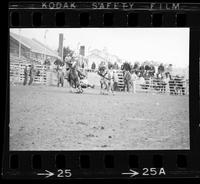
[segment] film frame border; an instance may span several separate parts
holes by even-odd
[[[200,81],[195,77],[199,75],[199,69],[198,65],[200,54],[200,24],[197,20],[200,15],[200,3],[195,10],[190,11],[190,9],[184,10],[163,11],[163,10],[115,10],[109,9],[91,10],[91,17],[96,16],[100,21],[95,24],[84,26],[80,26],[79,15],[82,13],[90,13],[89,8],[87,11],[83,9],[66,9],[62,10],[58,9],[46,9],[42,10],[43,14],[48,13],[48,17],[43,19],[40,26],[30,25],[34,12],[42,12],[37,8],[29,10],[19,9],[9,9],[9,17],[14,12],[19,12],[20,16],[23,15],[19,25],[15,26],[10,25],[11,20],[9,20],[10,28],[23,28],[27,27],[38,28],[53,28],[58,27],[55,23],[56,19],[56,14],[61,12],[68,16],[71,21],[67,22],[65,21],[64,26],[58,28],[77,27],[154,27],[152,24],[152,18],[154,14],[164,14],[163,19],[169,21],[156,27],[190,27],[190,63],[189,67],[190,73],[190,110],[190,135],[190,150],[144,150],[98,151],[9,151],[8,143],[4,145],[3,178],[11,178],[15,179],[23,177],[24,179],[37,178],[35,179],[48,178],[61,178],[65,179],[78,178],[149,178],[159,178],[200,177],[200,166],[199,156],[200,150],[198,146],[200,142],[198,139],[200,136],[200,129],[198,110],[199,112],[199,104],[197,103],[199,99],[199,89],[196,84]],[[105,26],[103,22],[104,13],[112,14],[115,20],[121,16],[123,18],[115,25]],[[139,24],[135,26],[128,25],[128,15],[134,12],[140,16],[138,20]],[[5,130],[6,134],[6,141],[9,141],[9,99],[7,99],[7,109]],[[184,26],[176,26],[177,15],[185,15],[186,21]],[[151,175],[160,172],[159,168],[164,168],[165,175]],[[46,20],[51,20],[48,24],[44,25],[42,23]],[[174,22],[169,22],[173,17]],[[147,168],[147,172],[141,169]],[[141,175],[145,172],[149,175]],[[126,175],[121,173],[131,173]],[[92,23],[96,22],[93,19]],[[137,173],[132,172],[131,169]],[[29,22],[28,27],[26,24]],[[12,168],[9,166],[15,166]]]

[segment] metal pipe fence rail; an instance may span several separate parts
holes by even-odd
[[[163,83],[163,81],[162,80],[155,82],[150,81],[146,80],[144,84],[140,84],[138,81],[134,81],[134,82],[131,86],[130,92],[131,90],[132,92],[135,86],[135,90],[136,94],[138,92],[155,93],[159,93],[175,95],[189,95],[189,80],[178,81],[172,80],[167,83]]]

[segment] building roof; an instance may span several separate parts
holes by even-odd
[[[10,36],[19,42],[21,42],[21,44],[22,44],[26,47],[30,49],[32,48],[30,46],[24,38],[24,37],[19,38],[19,36],[17,34],[10,32]]]
[[[48,47],[41,43],[35,39],[30,39],[26,37],[22,36],[19,36],[19,35],[12,32],[10,32],[10,36],[19,42],[27,47],[33,52],[47,55],[52,56],[59,58],[60,58],[56,52],[52,50]]]
[[[37,40],[38,39],[33,38],[32,40],[41,46],[46,48],[47,50],[47,52],[51,52],[53,55],[53,53],[58,56],[58,53],[50,48],[46,45]]]

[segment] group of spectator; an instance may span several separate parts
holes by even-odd
[[[162,62],[160,65],[156,66],[154,64],[147,62],[145,62],[141,64],[138,62],[137,62],[132,65],[131,63],[126,62],[121,65],[121,69],[124,70],[132,72],[136,72],[134,73],[139,77],[143,76],[146,80],[146,78],[154,77],[161,78],[165,76],[163,75],[168,75],[170,76],[172,72],[172,64],[167,65],[169,66],[164,66],[164,65]]]
[[[184,78],[177,75],[178,76],[172,76],[172,72],[173,68],[172,63],[167,66],[162,63],[160,65],[156,66],[150,63],[144,63],[140,65],[139,63],[134,63],[136,64],[132,65],[126,62],[121,66],[121,70],[123,70],[124,82],[124,86],[123,90],[128,91],[132,90],[135,94],[136,85],[138,85],[143,89],[153,89],[162,93],[168,92],[171,94],[176,94],[178,90],[182,93],[185,94],[185,80]],[[112,66],[110,69],[112,70]]]

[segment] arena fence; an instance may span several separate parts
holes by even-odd
[[[132,85],[130,85],[130,92],[135,92],[156,93],[161,93],[179,95],[188,95],[189,93],[189,80],[182,80],[184,79],[177,80],[173,80],[166,83],[164,83],[161,79],[157,79],[153,78],[154,79],[144,80],[146,81],[142,84],[137,80],[132,83]],[[115,73],[116,71],[118,77],[118,81],[117,90],[120,91],[127,91],[127,88],[125,89],[123,77],[123,71],[121,70],[115,70]],[[90,69],[86,71],[88,72],[91,73],[97,73],[97,70]]]
[[[170,80],[167,82],[165,82],[161,79],[151,78],[153,79],[145,79],[143,83],[142,83],[138,80],[132,81],[129,87],[130,92],[137,92],[156,93],[162,93],[178,95],[188,95],[189,93],[189,80],[178,79],[176,80]],[[123,77],[123,73],[120,69],[119,71],[116,71],[118,76],[118,87],[119,91],[127,91],[127,85],[125,88]]]
[[[122,91],[124,88],[124,82],[123,75],[123,71],[119,70],[117,70],[115,71],[118,77],[118,84],[117,84],[120,91]]]
[[[25,77],[24,74],[24,69],[27,64],[28,64],[27,70],[28,69],[29,71],[31,63],[31,62],[25,58],[19,58],[11,56],[10,57],[10,83],[12,84],[23,83]],[[34,65],[35,69],[38,70],[39,70],[39,75],[36,75],[34,78],[34,83],[36,84],[40,84],[44,85],[48,84],[48,79],[46,67],[45,65],[35,64]]]
[[[129,87],[130,87],[130,92],[134,92],[136,93],[140,92],[151,93],[164,93],[169,94],[184,95],[188,95],[189,93],[189,80],[177,80],[169,81],[169,82],[165,84],[162,80],[150,79],[152,80],[145,80],[145,82],[141,84],[138,80],[134,81]],[[31,64],[32,63],[25,58],[21,58],[10,56],[10,84],[15,84],[20,83],[22,84],[24,80],[24,69],[27,64],[29,64],[28,71]],[[57,85],[57,75],[55,71],[53,70],[48,70],[45,65],[35,64],[34,63],[35,69],[40,71],[39,75],[34,76],[34,82],[35,84],[44,85]],[[117,72],[118,80],[117,91],[127,91],[127,87],[126,89],[124,85],[123,75],[123,71],[121,70],[115,70],[116,74]],[[90,70],[86,72],[96,73],[96,71],[94,70]]]
[[[131,87],[130,91],[133,91],[133,89],[135,86],[135,92],[139,92],[154,93],[162,93],[176,95],[189,95],[189,80],[182,80],[180,81],[172,80],[166,83],[165,83],[161,80],[145,80],[145,83],[141,84],[137,81],[135,81],[133,85]],[[134,84],[134,87],[133,86]]]

